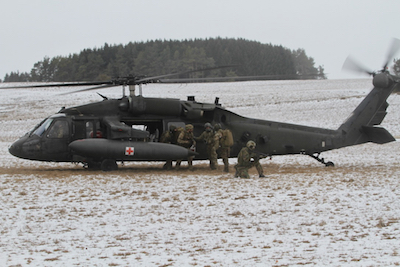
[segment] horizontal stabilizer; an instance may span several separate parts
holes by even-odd
[[[363,133],[367,136],[367,142],[371,142],[379,144],[382,144],[394,141],[396,140],[386,129],[378,127],[363,126],[362,129]]]

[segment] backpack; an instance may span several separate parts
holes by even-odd
[[[232,132],[228,129],[226,129],[221,131],[222,133],[221,142],[221,146],[225,147],[229,147],[233,146],[234,142],[233,136]]]

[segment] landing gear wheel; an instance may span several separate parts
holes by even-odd
[[[320,153],[316,153],[316,155],[304,153],[307,155],[308,155],[313,158],[319,162],[323,164],[327,167],[334,167],[334,163],[330,161],[326,162],[325,162],[324,158],[320,158],[319,155],[320,157]]]
[[[115,160],[110,159],[106,159],[102,161],[101,166],[101,170],[104,171],[113,171],[118,169],[118,166]]]

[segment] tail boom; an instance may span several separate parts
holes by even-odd
[[[354,111],[348,119],[339,127],[338,131],[341,133],[344,140],[344,146],[360,144],[370,142],[382,144],[395,141],[395,138],[385,129],[381,127],[375,127],[376,125],[380,125],[387,113],[386,111],[388,106],[387,99],[398,85],[398,81],[389,74],[387,73],[381,73],[374,76],[374,80],[373,81],[374,87],[370,93],[365,98]]]

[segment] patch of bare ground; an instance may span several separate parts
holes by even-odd
[[[173,176],[209,175],[233,177],[235,172],[234,166],[231,164],[229,174],[222,171],[223,167],[220,165],[217,170],[211,170],[206,163],[195,164],[194,171],[190,170],[184,165],[178,170],[174,169],[170,170],[164,170],[161,163],[144,163],[132,165],[120,166],[117,171],[106,172],[99,170],[84,169],[81,165],[77,165],[51,166],[28,166],[6,167],[0,167],[0,174],[17,175],[33,175],[50,178],[57,178],[66,177],[72,175],[101,175],[106,174],[122,176],[160,175]],[[400,165],[382,166],[383,165],[358,166],[325,167],[321,165],[283,165],[271,163],[269,164],[264,164],[264,171],[266,175],[272,177],[289,174],[322,175],[327,174],[342,175],[348,175],[352,173],[367,176],[374,172],[395,173],[400,173]],[[254,177],[258,176],[255,168],[251,168],[248,173]]]

